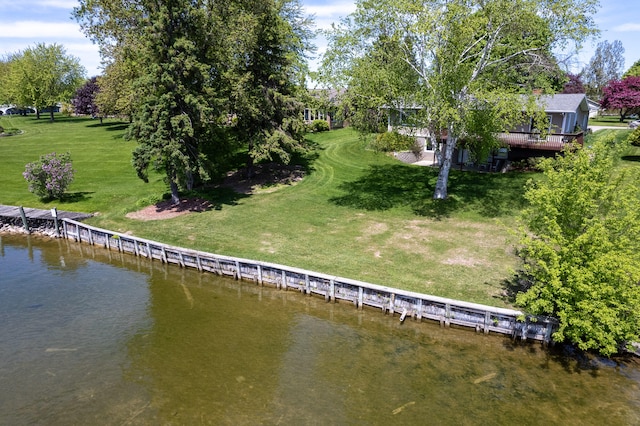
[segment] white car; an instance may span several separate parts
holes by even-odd
[[[640,120],[633,120],[635,121],[631,121],[628,125],[630,129],[635,129],[639,127],[640,127]]]

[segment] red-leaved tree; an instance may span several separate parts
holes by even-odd
[[[76,114],[86,114],[95,116],[99,114],[99,109],[95,101],[96,94],[100,91],[100,89],[97,83],[97,77],[91,77],[84,85],[77,89],[75,96],[72,100],[73,107]]]
[[[612,80],[603,89],[603,98],[601,104],[603,108],[611,110],[619,110],[621,122],[630,115],[640,113],[640,76],[628,76],[620,81]]]
[[[565,77],[569,80],[564,83],[562,93],[565,94],[579,94],[586,93],[586,91],[580,75],[577,75],[568,73]]]

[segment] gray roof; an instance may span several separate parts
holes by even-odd
[[[553,95],[544,95],[540,96],[539,101],[542,106],[544,106],[546,112],[552,113],[557,112],[557,113],[568,112],[575,112],[579,110],[585,111],[589,110],[587,99],[585,94],[555,94]]]

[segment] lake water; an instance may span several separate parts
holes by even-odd
[[[357,311],[352,305],[327,303],[322,299],[232,280],[63,240],[44,240],[36,237],[1,235],[0,240],[0,425],[38,424],[57,425],[84,424],[350,424],[442,424],[446,425],[499,424],[537,425],[542,424],[640,425],[640,364],[632,357],[613,361],[573,356],[560,348],[548,350],[536,343],[526,344],[503,337],[408,320],[403,323],[376,310]]]

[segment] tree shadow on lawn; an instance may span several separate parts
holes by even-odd
[[[108,131],[124,131],[129,127],[129,123],[120,121],[114,122],[105,122],[101,123],[99,122],[87,125],[86,128],[102,128]]]
[[[89,194],[93,194],[95,192],[71,192],[69,193],[64,193],[59,200],[60,203],[66,204],[73,203],[86,200],[92,198]]]
[[[415,214],[421,216],[429,216],[439,219],[446,218],[458,211],[473,211],[485,217],[492,218],[513,214],[522,208],[525,203],[523,196],[525,183],[530,175],[518,172],[502,173],[483,173],[472,171],[450,170],[448,190],[449,196],[446,200],[432,200],[438,173],[436,168],[395,164],[391,165],[372,166],[357,180],[344,183],[338,188],[346,193],[331,199],[334,204],[367,210],[386,210],[396,207],[409,206]]]
[[[623,159],[621,160],[632,162],[640,162],[640,156],[638,155],[630,155],[621,157]]]
[[[40,119],[36,118],[36,114],[29,114],[27,117],[31,118],[30,124],[50,124],[48,125],[59,123],[57,124],[63,123],[82,124],[86,123],[86,118],[82,117],[78,117],[70,116],[58,113],[54,113],[54,119],[52,122],[51,117],[49,112],[40,112]]]

